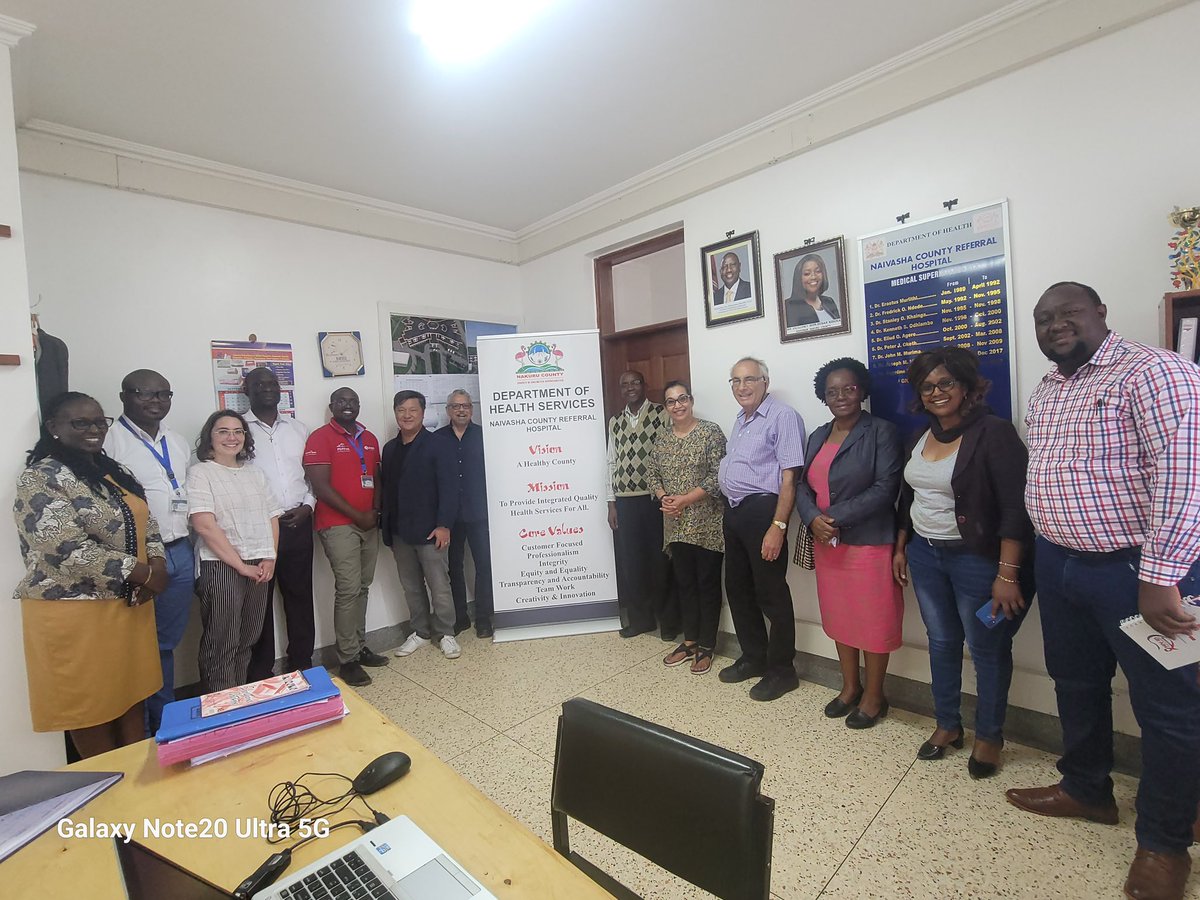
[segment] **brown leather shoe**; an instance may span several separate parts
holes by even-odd
[[[1191,867],[1190,855],[1185,851],[1174,853],[1155,852],[1139,847],[1132,862],[1124,888],[1125,897],[1135,900],[1182,900]]]
[[[1094,806],[1082,803],[1074,799],[1057,784],[1051,786],[1026,789],[1010,789],[1005,793],[1008,801],[1022,810],[1045,816],[1081,818],[1102,824],[1114,825],[1118,824],[1118,810],[1114,802],[1104,806]]]

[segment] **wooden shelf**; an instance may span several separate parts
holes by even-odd
[[[20,354],[0,354],[0,366],[19,366],[21,362]]]
[[[1160,323],[1162,329],[1161,345],[1176,352],[1180,321],[1184,318],[1191,317],[1200,318],[1200,290],[1169,292],[1163,295],[1162,312]]]

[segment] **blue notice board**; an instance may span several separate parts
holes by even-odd
[[[993,383],[986,399],[995,414],[1012,419],[1014,411],[1015,356],[1012,345],[1007,203],[1001,200],[859,238],[865,298],[868,365],[872,375],[871,412],[895,423],[905,437],[928,424],[926,414],[911,412],[912,392],[904,377],[908,366],[918,352],[946,344],[969,348],[979,356],[982,374]]]

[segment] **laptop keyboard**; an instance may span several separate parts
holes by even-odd
[[[295,884],[280,891],[280,900],[377,900],[396,897],[374,874],[356,851],[352,851],[316,871]]]

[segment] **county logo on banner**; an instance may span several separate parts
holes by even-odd
[[[619,628],[612,536],[607,521],[606,434],[603,410],[598,331],[481,336],[478,340],[481,421],[484,433],[495,612],[496,641]]]

